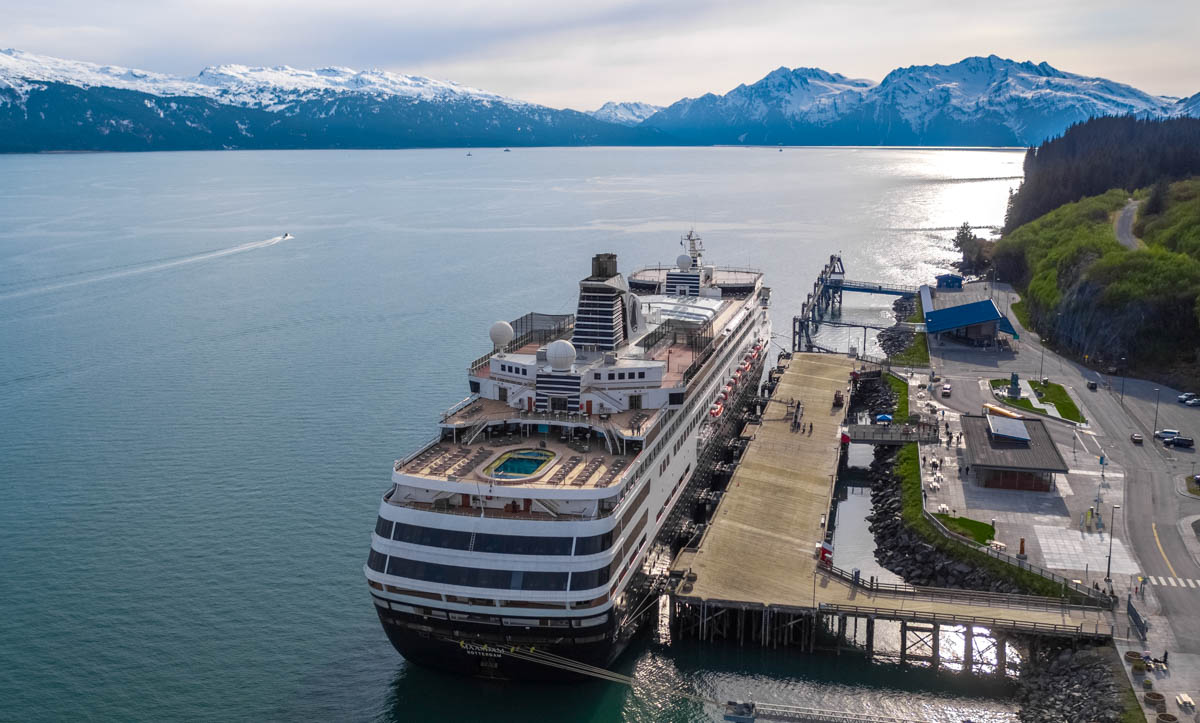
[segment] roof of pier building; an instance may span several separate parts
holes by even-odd
[[[921,286],[920,293],[926,329],[928,333],[937,333],[992,322],[997,322],[998,329],[1015,337],[1017,333],[1008,318],[1001,313],[992,300],[985,299],[958,305],[936,308],[932,292],[928,286]]]
[[[969,465],[985,468],[1043,472],[1066,473],[1069,468],[1050,435],[1044,421],[1033,419],[1012,419],[990,415],[962,415],[961,421],[966,449],[966,460]]]

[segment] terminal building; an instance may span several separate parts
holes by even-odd
[[[926,285],[921,286],[919,290],[926,332],[937,339],[948,337],[960,342],[980,346],[994,345],[1002,332],[1017,340],[1018,335],[1009,319],[1002,313],[990,298],[971,300],[964,296],[961,285],[944,287],[940,276],[938,290]]]
[[[1053,489],[1055,475],[1068,473],[1069,468],[1051,437],[1044,421],[1031,419],[1015,419],[992,415],[962,415],[961,421],[965,445],[965,462],[975,471],[979,486],[1019,490],[1046,491]]]

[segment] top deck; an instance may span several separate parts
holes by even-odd
[[[764,276],[761,271],[753,268],[723,267],[718,267],[714,269],[713,285],[720,287],[751,287]],[[661,265],[638,269],[629,275],[630,281],[635,282],[660,284],[666,280],[667,273],[678,271],[678,267]]]
[[[854,361],[828,354],[796,354],[782,377],[760,425],[746,430],[754,435],[698,548],[683,551],[672,566],[675,571],[696,574],[691,590],[675,598],[735,604],[741,603],[807,609],[824,608],[842,611],[864,609],[881,618],[960,620],[985,617],[1001,624],[1054,629],[1107,630],[1111,620],[1104,611],[1066,607],[1052,608],[1008,607],[1003,601],[985,602],[912,597],[865,591],[833,575],[819,574],[816,548],[825,538],[824,518],[832,500],[837,463],[842,409],[831,407],[834,390],[845,389]],[[804,403],[803,423],[815,426],[811,436],[794,431],[782,401],[794,398]]]

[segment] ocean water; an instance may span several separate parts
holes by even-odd
[[[506,685],[454,678],[409,665],[386,643],[360,572],[391,462],[431,435],[436,412],[466,396],[465,366],[488,348],[487,325],[531,311],[572,312],[576,286],[596,252],[616,251],[622,271],[676,257],[679,236],[695,226],[713,263],[762,267],[774,292],[774,321],[781,346],[790,346],[790,321],[830,253],[842,252],[849,277],[916,284],[950,267],[954,229],[965,220],[981,228],[1001,224],[1008,189],[1019,183],[1020,151],[897,149],[592,149],[485,150],[264,152],[0,156],[0,720],[485,720],[719,720],[718,708],[687,698],[748,699],[876,711],[936,720],[1008,720],[1013,708],[1005,688],[857,660],[669,641],[652,631],[618,662],[637,684]],[[845,318],[890,321],[890,297],[846,295]],[[861,330],[831,329],[820,340],[831,347],[861,342]]]

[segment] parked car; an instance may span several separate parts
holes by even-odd
[[[1135,444],[1142,444],[1144,440],[1143,436],[1139,433],[1134,432],[1130,436],[1131,441]]]
[[[1194,439],[1190,437],[1186,437],[1181,435],[1167,438],[1163,442],[1165,446],[1190,448],[1194,446]]]
[[[1087,381],[1087,388],[1093,391],[1097,390],[1098,386],[1097,381]]]
[[[1188,400],[1185,404],[1193,407],[1200,406],[1200,397],[1194,397]]]
[[[1158,439],[1166,439],[1170,437],[1178,436],[1180,434],[1179,430],[1166,428],[1168,429],[1161,429],[1154,432],[1154,437]]]
[[[952,391],[952,384],[944,384],[941,388],[941,397],[951,397]]]
[[[1186,392],[1178,395],[1177,400],[1182,403],[1185,403],[1197,396],[1194,392]]]

